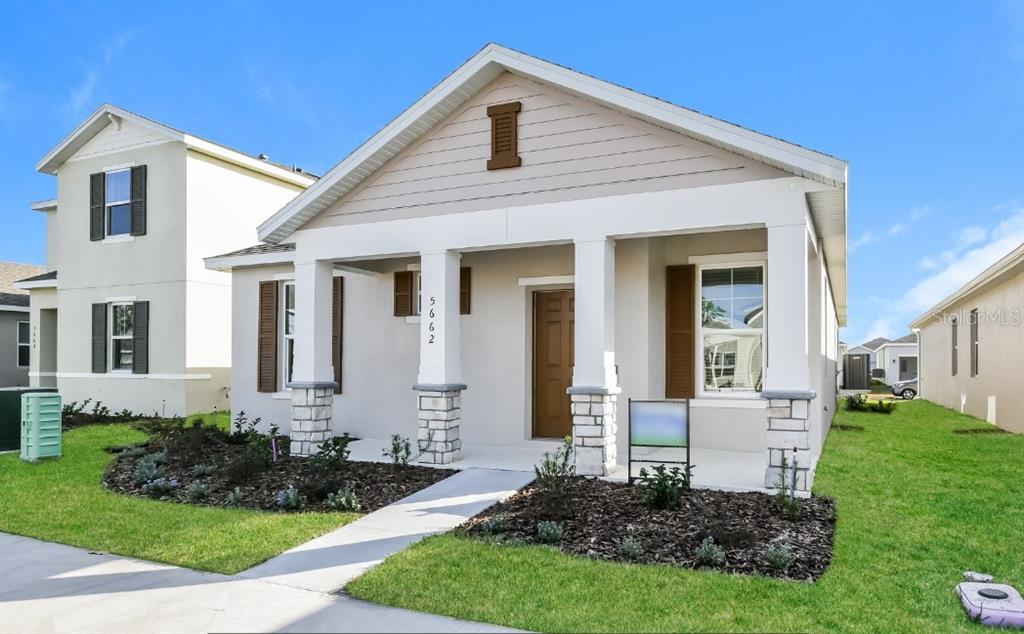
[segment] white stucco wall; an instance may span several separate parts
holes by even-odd
[[[40,309],[57,308],[56,384],[66,401],[100,400],[113,409],[182,414],[227,408],[231,352],[230,348],[231,304],[230,275],[204,268],[201,258],[254,244],[256,225],[296,195],[301,187],[188,150],[183,142],[170,141],[123,120],[120,129],[110,124],[59,168],[57,178],[57,211],[47,213],[47,269],[58,271],[57,291],[37,290],[31,292],[34,330],[40,332]],[[141,376],[125,372],[91,373],[91,305],[116,300],[150,302],[149,373]],[[93,242],[89,235],[89,174],[138,165],[147,165],[147,234]],[[43,344],[33,350],[33,369],[39,374]],[[44,383],[53,377],[37,376],[33,379]]]
[[[918,346],[915,342],[906,344],[885,344],[877,353],[877,358],[879,366],[884,368],[885,372],[885,376],[884,380],[886,384],[891,385],[899,381],[899,359],[902,357],[918,358]]]
[[[462,441],[477,444],[521,444],[532,439],[531,385],[532,381],[532,291],[553,288],[572,288],[570,283],[541,286],[520,286],[520,278],[572,275],[574,265],[572,245],[464,253],[461,264],[472,268],[472,314],[461,316],[462,366],[467,389],[463,394]],[[414,391],[419,357],[419,326],[415,318],[393,317],[393,272],[416,264],[415,257],[369,263],[381,273],[366,275],[345,273],[343,394],[335,397],[334,431],[362,437],[386,437],[394,432],[413,438],[417,428]],[[754,230],[619,241],[616,246],[616,358],[622,390],[619,447],[622,457],[626,453],[625,412],[627,399],[664,398],[664,266],[688,262],[690,256],[758,251],[765,248],[765,230]],[[256,392],[256,344],[258,285],[261,280],[284,280],[292,274],[290,265],[235,269],[233,273],[233,364],[231,396],[233,409],[289,430],[291,413],[288,395]],[[757,399],[715,399],[695,400],[692,412],[694,446],[757,453],[764,451],[766,426],[763,400]]]

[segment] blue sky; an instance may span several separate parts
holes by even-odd
[[[483,3],[112,3],[6,3],[0,62],[0,259],[42,263],[46,260],[43,216],[28,209],[29,202],[55,196],[54,178],[34,172],[36,162],[101,103],[110,102],[238,149],[323,173],[490,40],[751,128],[849,160],[850,322],[842,337],[853,344],[875,335],[900,336],[913,317],[1024,240],[1024,1],[1010,2],[868,3],[524,3],[487,6]]]

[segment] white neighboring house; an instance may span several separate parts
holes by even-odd
[[[716,464],[728,464],[730,486],[759,489],[775,484],[783,452],[798,448],[798,487],[807,490],[833,413],[839,326],[846,320],[846,162],[685,109],[494,44],[484,48],[313,185],[259,226],[262,245],[206,259],[208,268],[233,272],[232,406],[291,432],[293,453],[309,454],[323,438],[346,432],[367,440],[397,434],[418,439],[420,462],[451,464],[484,455],[482,447],[551,449],[564,436],[573,436],[579,474],[619,474],[626,459],[627,399],[691,398],[691,436],[697,477],[708,479]]]
[[[876,349],[875,354],[876,367],[884,369],[884,382],[889,385],[899,382],[918,378],[918,350],[917,335],[911,334],[883,344]]]
[[[918,369],[917,365],[918,351],[917,337],[914,333],[892,340],[881,337],[873,339],[848,350],[845,354],[869,354],[869,374],[871,378],[878,379],[889,385],[901,381],[917,378]]]
[[[30,293],[31,340],[30,375],[32,386],[56,386],[66,402],[101,401],[114,411],[125,408],[144,413],[185,414],[227,407],[231,356],[230,276],[203,268],[201,254],[251,243],[254,223],[285,204],[316,180],[312,175],[232,150],[111,105],[103,105],[38,163],[38,171],[56,176],[57,198],[31,205],[47,219],[47,273],[19,281],[16,286]]]

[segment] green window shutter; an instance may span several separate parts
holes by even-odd
[[[131,193],[131,235],[136,236],[145,235],[147,230],[146,190],[147,186],[147,165],[131,167],[130,185]]]
[[[133,345],[133,366],[132,370],[134,374],[148,374],[149,370],[148,340],[149,322],[149,301],[135,301],[134,306]]]
[[[106,373],[107,369],[107,313],[108,311],[106,303],[97,303],[92,305],[92,373]]]
[[[414,272],[410,271],[396,271],[394,274],[394,316],[410,316],[414,313],[412,309],[414,300],[413,291]]]
[[[90,175],[90,212],[89,216],[90,232],[90,241],[102,241],[105,237],[105,173],[95,173]]]

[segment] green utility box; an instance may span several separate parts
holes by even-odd
[[[20,446],[21,434],[21,398],[22,394],[33,392],[55,392],[56,388],[22,387],[12,387],[8,388],[0,388],[0,451],[18,450]]]
[[[34,392],[21,395],[21,460],[35,461],[41,458],[56,457],[61,456],[61,399],[59,394]]]

